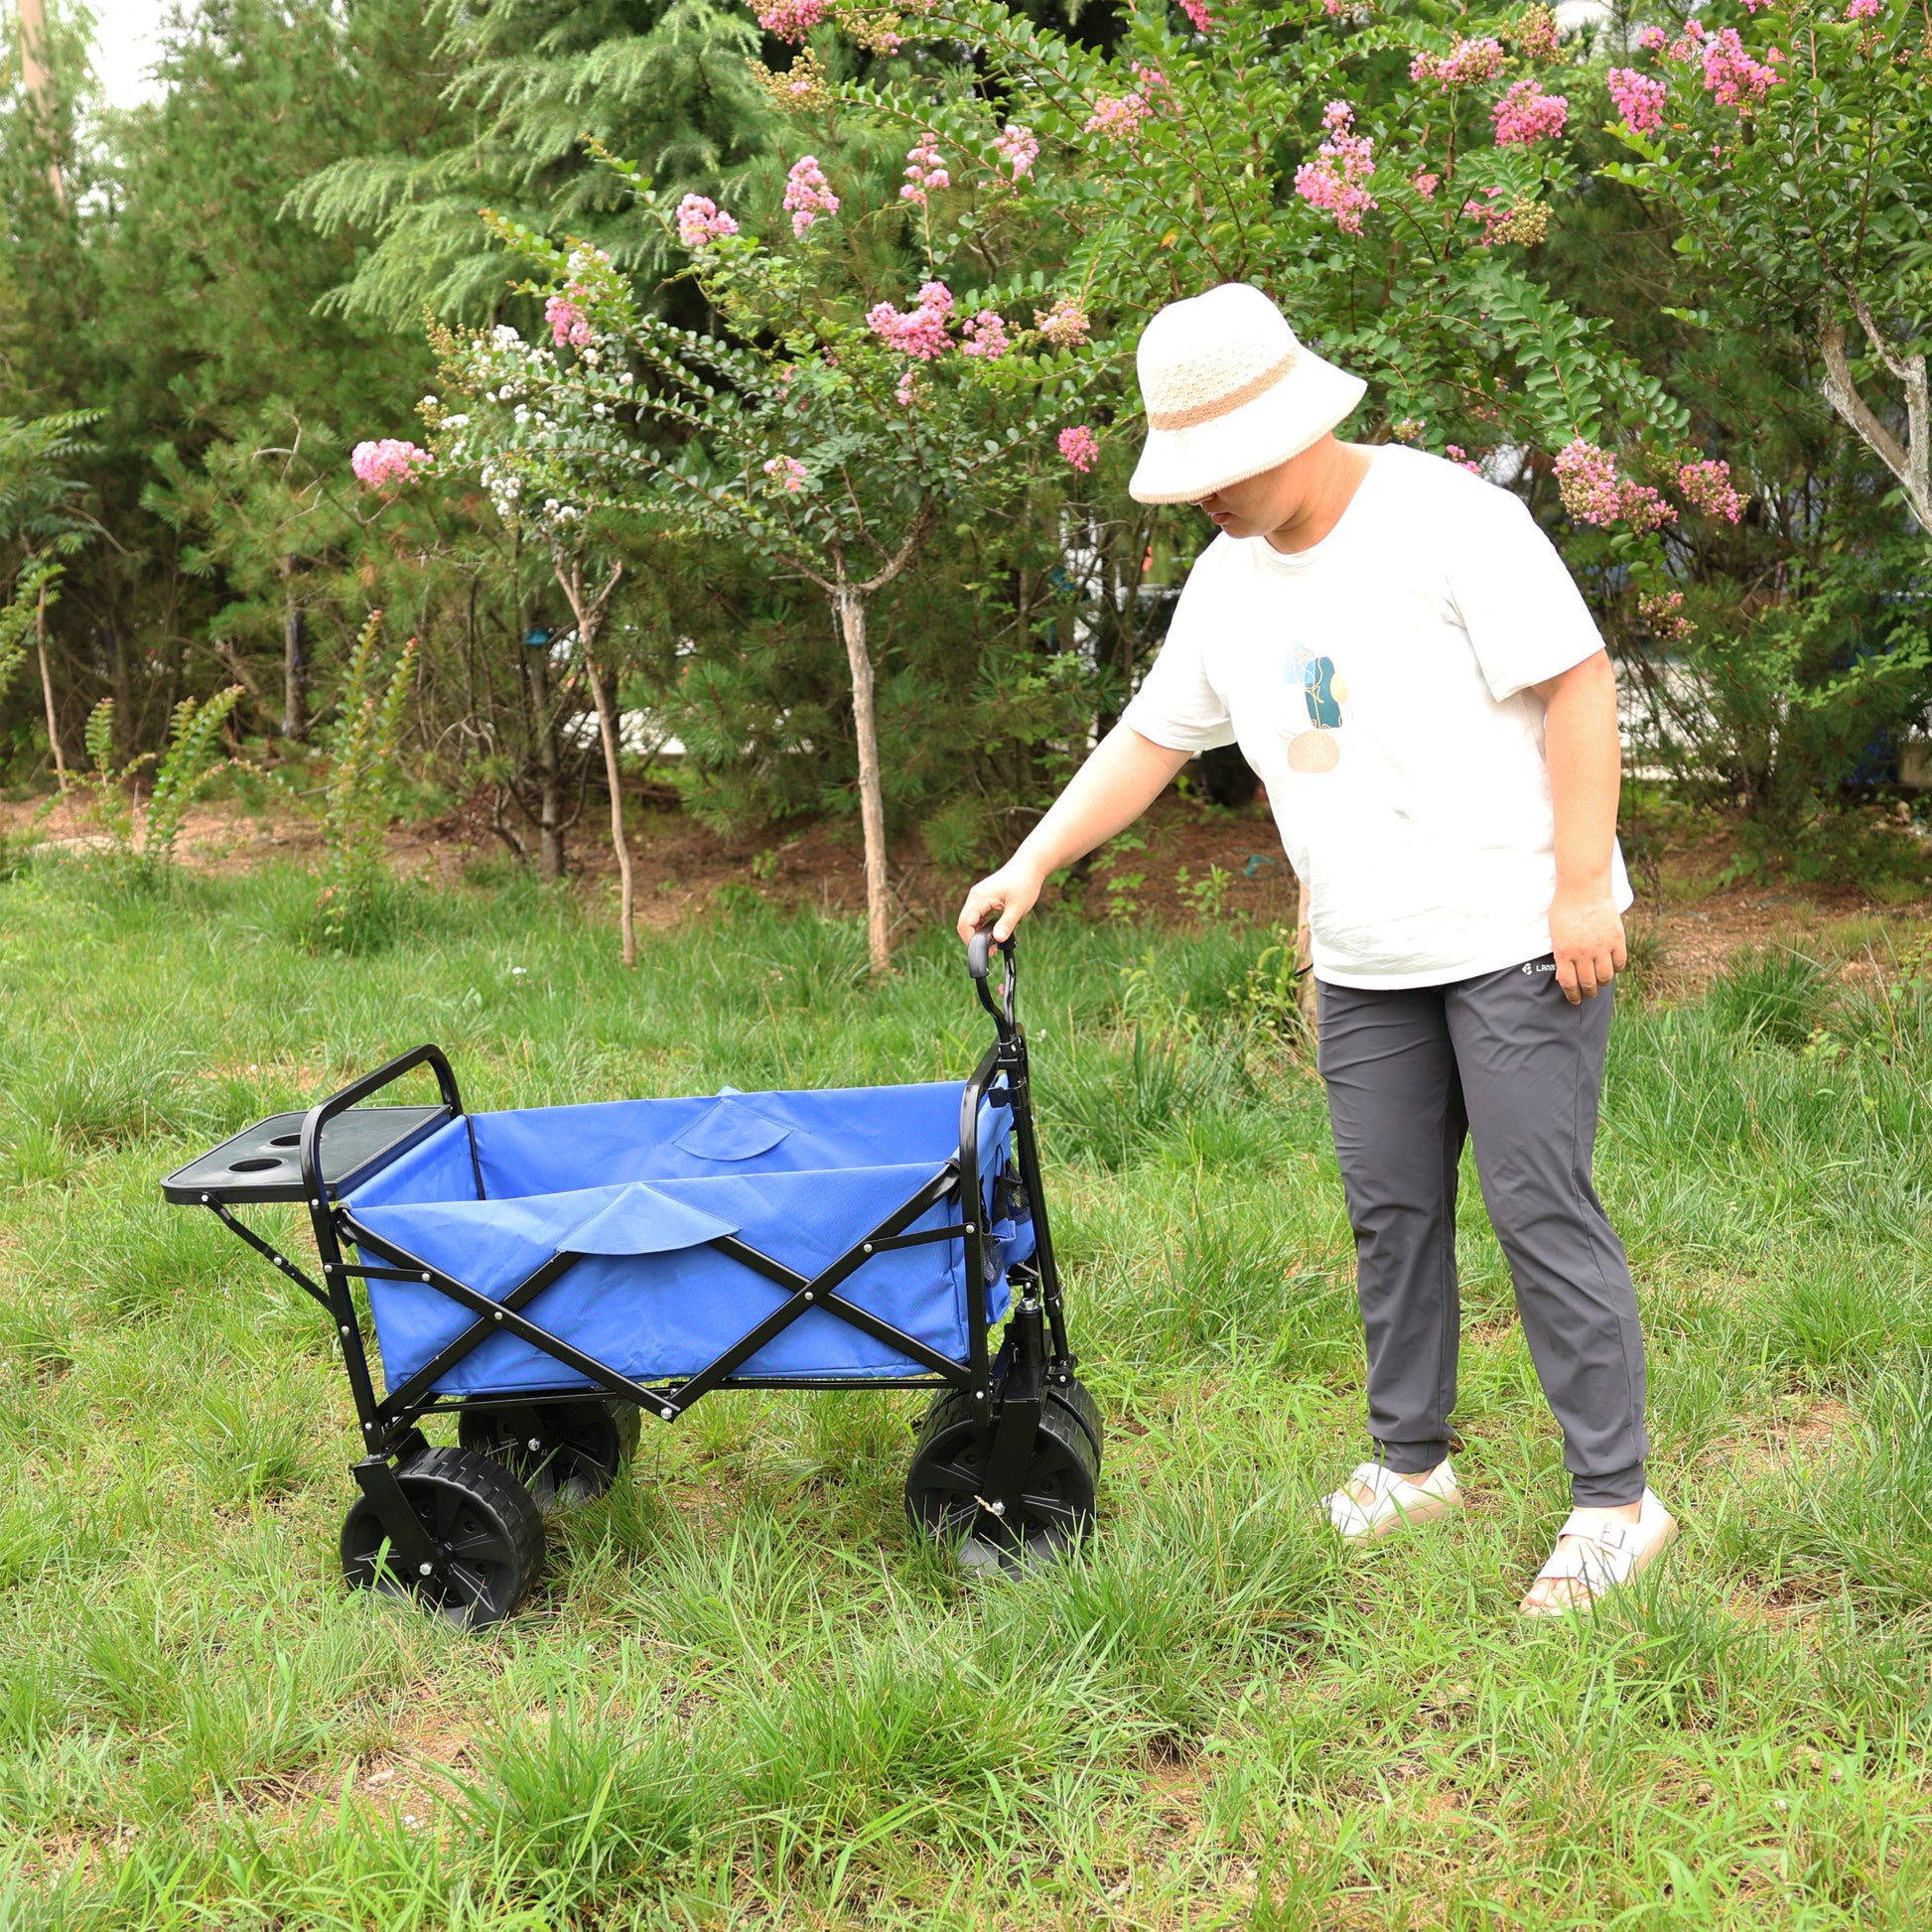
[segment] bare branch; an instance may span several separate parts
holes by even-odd
[[[1909,443],[1903,447],[1861,395],[1850,368],[1843,327],[1834,322],[1821,331],[1820,347],[1827,371],[1821,388],[1829,404],[1881,461],[1900,483],[1922,531],[1932,536],[1932,403],[1928,397],[1926,357],[1901,355],[1881,337],[1864,302],[1856,292],[1848,291],[1857,315],[1882,363],[1905,386]]]

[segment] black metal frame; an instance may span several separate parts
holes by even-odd
[[[435,1578],[441,1564],[395,1479],[395,1460],[423,1446],[422,1418],[463,1408],[500,1409],[603,1391],[670,1424],[708,1392],[723,1387],[828,1390],[954,1389],[981,1405],[996,1426],[983,1504],[998,1518],[1017,1510],[1046,1388],[1071,1383],[1074,1370],[1040,1174],[1025,1034],[1015,1015],[1017,968],[1013,943],[981,934],[969,946],[968,966],[997,1034],[961,1095],[959,1154],[913,1195],[818,1274],[809,1278],[731,1235],[708,1244],[788,1292],[786,1299],[697,1374],[638,1383],[549,1332],[521,1311],[583,1257],[558,1254],[497,1299],[485,1295],[385,1239],[337,1200],[453,1118],[466,1121],[477,1198],[486,1198],[475,1135],[448,1058],[432,1043],[419,1046],[345,1087],[301,1117],[300,1189],[260,1179],[198,1187],[194,1176],[246,1135],[180,1171],[163,1184],[169,1198],[206,1207],[329,1312],[342,1350],[364,1449],[352,1472],[384,1524],[398,1571]],[[968,1303],[968,1358],[957,1363],[839,1293],[841,1286],[881,1251],[956,1238],[963,1240]],[[357,1280],[420,1281],[471,1311],[477,1319],[386,1397],[377,1397],[350,1284]],[[1035,1254],[1009,1274],[1015,1292],[1003,1348],[994,1353],[986,1311],[988,1232],[978,1146],[981,1105],[1013,1108],[1013,1147],[1035,1225]],[[813,1308],[824,1310],[917,1362],[925,1373],[899,1376],[738,1376],[736,1369]],[[348,1173],[329,1177],[323,1158],[328,1125],[362,1101],[425,1065],[435,1073],[442,1104],[434,1110],[404,1110],[397,1139]],[[440,1397],[433,1386],[491,1334],[512,1333],[594,1384]],[[236,1216],[234,1203],[299,1199],[306,1203],[324,1278],[319,1284]],[[910,1224],[944,1201],[957,1202],[959,1218],[944,1227],[911,1231]],[[1005,954],[999,998],[989,988],[994,946]]]

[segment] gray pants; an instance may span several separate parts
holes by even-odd
[[[1545,1395],[1563,1428],[1576,1504],[1603,1506],[1638,1501],[1644,1489],[1644,1359],[1632,1276],[1591,1183],[1591,1162],[1613,994],[1569,1005],[1547,958],[1450,984],[1385,992],[1319,985],[1319,1058],[1357,1252],[1359,1298],[1366,1335],[1369,1429],[1389,1469],[1408,1474],[1432,1468],[1449,1452],[1449,1417],[1455,1401],[1460,1310],[1454,1249],[1458,1163],[1465,1137],[1472,1136],[1484,1202],[1511,1269],[1520,1318]]]

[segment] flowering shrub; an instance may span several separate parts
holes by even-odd
[[[1659,132],[1663,125],[1663,108],[1668,95],[1668,83],[1661,78],[1645,75],[1634,69],[1612,68],[1606,75],[1608,90],[1626,128],[1632,135],[1643,136]]]
[[[1551,65],[1561,58],[1560,29],[1553,10],[1548,5],[1534,4],[1525,9],[1517,24],[1512,37],[1519,52],[1525,60],[1537,65]]]
[[[1530,201],[1504,201],[1504,189],[1494,184],[1485,191],[1482,199],[1465,201],[1460,212],[1482,224],[1476,245],[1486,249],[1501,243],[1537,244],[1547,237],[1550,211],[1546,206]]]
[[[1731,484],[1729,465],[1725,460],[1682,464],[1678,472],[1678,489],[1693,506],[1734,524],[1739,522],[1745,500]]]
[[[895,349],[917,360],[935,360],[952,345],[946,332],[956,299],[942,282],[931,281],[920,286],[918,307],[904,314],[884,301],[868,311],[866,319],[869,328]]]
[[[1060,298],[1048,312],[1035,311],[1035,322],[1041,336],[1055,347],[1072,348],[1086,341],[1091,331],[1091,321],[1085,310],[1071,298]]]
[[[1675,512],[1655,488],[1618,478],[1614,456],[1579,437],[1558,454],[1555,464],[1562,499],[1567,510],[1581,522],[1602,526],[1624,519],[1639,531],[1653,530],[1675,519]]]
[[[566,293],[549,297],[545,306],[545,320],[552,330],[553,340],[557,346],[587,346],[594,340],[588,319],[581,307]]]
[[[1197,33],[1206,36],[1212,34],[1218,24],[1202,0],[1178,0],[1181,9]]]
[[[1316,158],[1302,165],[1294,179],[1294,191],[1312,206],[1331,214],[1338,229],[1345,234],[1361,234],[1363,213],[1380,206],[1364,185],[1374,172],[1373,140],[1353,133],[1354,112],[1345,101],[1330,101],[1322,117],[1329,136],[1317,150]]]
[[[1702,64],[1705,85],[1720,105],[1736,107],[1740,114],[1747,114],[1762,101],[1769,87],[1780,81],[1773,66],[1760,63],[1744,51],[1738,30],[1726,27],[1704,47]],[[1783,60],[1780,51],[1772,49],[1772,62]]]
[[[1511,85],[1492,109],[1497,146],[1528,145],[1563,134],[1568,114],[1568,99],[1562,95],[1545,95],[1536,80],[1526,78]]]
[[[840,200],[832,191],[816,157],[807,155],[792,165],[788,173],[783,207],[791,216],[791,226],[795,237],[803,237],[821,214],[828,216],[838,211]]]
[[[406,485],[434,462],[432,454],[411,442],[395,439],[383,439],[378,441],[364,441],[354,446],[350,458],[351,472],[358,482],[369,488],[392,489]]]
[[[1039,141],[1031,128],[1017,123],[1008,125],[994,144],[996,152],[1011,166],[1013,180],[1017,182],[1029,174],[1039,152]]]
[[[962,326],[962,334],[966,339],[961,345],[963,354],[990,359],[1000,357],[1008,351],[1010,344],[1004,321],[996,311],[982,310],[973,318],[966,320]]]
[[[1057,438],[1057,447],[1061,456],[1076,472],[1085,473],[1090,472],[1098,455],[1099,447],[1097,439],[1089,426],[1081,425],[1062,429]]]
[[[762,474],[773,482],[775,487],[787,494],[797,493],[803,489],[807,476],[806,466],[800,461],[789,457],[775,457],[762,464]]]
[[[1119,96],[1102,94],[1094,101],[1092,114],[1084,125],[1083,132],[1103,134],[1114,140],[1132,143],[1151,110],[1151,102],[1143,91],[1137,89]]]
[[[830,10],[829,0],[768,0],[768,4],[756,10],[759,26],[776,38],[799,43],[825,20]]]
[[[928,131],[908,153],[904,170],[905,185],[899,189],[901,199],[922,206],[926,206],[928,194],[951,186],[950,177],[937,148],[937,134]]]
[[[1639,619],[1657,638],[1670,642],[1683,642],[1691,637],[1697,627],[1683,613],[1685,599],[1681,590],[1665,593],[1641,593],[1637,601]]]
[[[1418,54],[1409,66],[1412,80],[1434,82],[1445,87],[1456,87],[1481,83],[1500,75],[1508,58],[1501,44],[1493,38],[1482,37],[1468,40],[1457,39],[1448,56]]]
[[[721,237],[735,235],[739,232],[739,224],[733,216],[720,208],[708,198],[688,193],[679,204],[675,218],[679,239],[685,247],[696,250]]]

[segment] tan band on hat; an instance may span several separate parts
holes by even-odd
[[[1290,373],[1300,360],[1300,346],[1293,348],[1277,363],[1223,396],[1178,410],[1148,413],[1147,421],[1152,431],[1173,431],[1191,428],[1215,421],[1267,393]]]

